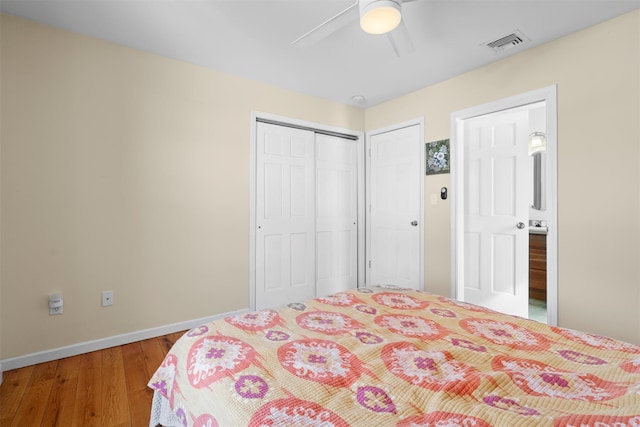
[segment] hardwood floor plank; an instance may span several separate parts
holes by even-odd
[[[3,382],[0,388],[0,425],[4,426],[9,425],[16,413],[18,406],[22,399],[35,367],[33,366],[28,366],[23,368],[11,370],[3,373]]]
[[[46,403],[48,401],[53,384],[58,361],[52,361],[45,363],[36,365],[32,374],[28,385],[14,417],[10,425],[18,427],[27,426],[39,426],[42,421],[45,409]]]
[[[141,390],[145,388],[149,378],[143,352],[142,351],[142,347],[140,342],[124,345],[121,348],[122,357],[124,365],[124,369],[126,374],[126,382],[128,390]]]
[[[74,412],[77,392],[79,374],[81,362],[81,356],[75,356],[59,360],[54,382],[49,399],[47,403],[41,426],[67,426],[72,417]]]
[[[163,353],[163,357],[166,356],[166,355],[173,345],[175,341],[171,339],[169,335],[164,336],[159,338]]]
[[[154,338],[146,340],[140,342],[144,355],[146,368],[150,376],[154,373],[161,364],[165,356],[165,353],[159,338]]]
[[[151,410],[152,392],[147,386],[150,376],[148,372],[142,347],[140,342],[135,343],[122,346],[122,354],[126,378],[126,385],[128,392],[128,401],[130,417],[132,426],[141,426],[149,423],[149,415]]]
[[[130,419],[128,403],[128,397],[125,373],[121,346],[103,350],[102,371],[102,393],[103,409],[102,426],[107,427],[116,426],[126,422]]]
[[[11,425],[13,421],[13,417],[4,417],[4,414],[3,414],[1,415],[0,416],[0,426],[9,426]]]
[[[173,333],[168,335],[169,339],[172,341],[172,345],[188,331],[184,330],[186,331],[181,331]]]
[[[153,397],[153,391],[149,388],[144,388],[146,389],[131,391],[129,394],[129,403],[131,426],[135,427],[140,426],[148,426],[151,412],[151,405]]]
[[[102,351],[95,351],[97,352],[88,353],[81,356],[80,370],[78,378],[76,401],[73,417],[71,421],[71,426],[84,427],[102,426],[102,397],[101,393],[102,385]]]

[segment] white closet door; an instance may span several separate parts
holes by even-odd
[[[293,301],[301,301],[315,296],[315,201],[314,132],[263,123],[257,123],[256,167],[256,308],[277,307]]]
[[[317,296],[323,296],[357,287],[357,161],[356,142],[345,138],[316,134],[316,222]]]
[[[370,217],[370,275],[367,280],[368,285],[391,284],[422,290],[423,285],[420,281],[421,250],[420,245],[422,221],[420,206],[421,197],[422,163],[424,162],[419,124],[391,131],[372,135],[370,139],[370,190],[371,194]]]

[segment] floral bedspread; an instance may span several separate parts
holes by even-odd
[[[177,342],[148,384],[167,401],[176,418],[185,426],[314,426],[318,427],[373,426],[574,426],[579,427],[640,426],[640,346],[501,314],[476,306],[423,292],[389,288],[360,289],[290,305],[278,311],[266,310],[229,317],[192,329]]]

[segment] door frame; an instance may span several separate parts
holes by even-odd
[[[419,289],[424,290],[424,206],[424,191],[426,167],[426,147],[424,143],[424,117],[418,117],[404,122],[369,131],[367,131],[365,136],[366,142],[365,148],[366,154],[366,244],[366,258],[362,261],[368,260],[371,253],[371,224],[370,217],[371,207],[370,203],[371,197],[371,190],[370,186],[371,178],[370,162],[371,148],[371,137],[380,134],[412,126],[418,125],[419,129],[421,152],[421,170],[419,199],[419,249]],[[370,270],[366,266],[365,284],[369,285],[369,281]]]
[[[294,119],[287,117],[263,112],[251,111],[251,120],[249,148],[250,153],[249,174],[250,193],[249,210],[249,308],[254,311],[256,307],[256,198],[257,136],[257,124],[259,119],[275,122],[294,127],[303,128],[314,131],[342,134],[356,137],[357,151],[358,155],[357,164],[357,193],[358,217],[357,236],[358,258],[357,263],[358,273],[357,286],[364,285],[365,271],[365,177],[364,132],[331,126],[303,120]]]
[[[548,231],[547,238],[547,324],[556,326],[558,322],[558,257],[557,184],[557,84],[543,88],[451,113],[451,186],[452,190],[451,207],[451,296],[455,299],[463,299],[464,295],[459,290],[459,280],[462,276],[464,265],[464,236],[462,232],[464,224],[464,173],[463,145],[464,121],[472,118],[541,102],[545,102],[546,114],[547,168],[548,191],[547,196]]]

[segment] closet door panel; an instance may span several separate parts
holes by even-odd
[[[278,307],[292,301],[309,299],[315,295],[315,194],[314,132],[263,123],[257,123],[256,166],[256,308]]]
[[[316,134],[316,215],[317,283],[317,295],[322,296],[357,287],[357,146],[355,141],[332,136]]]

